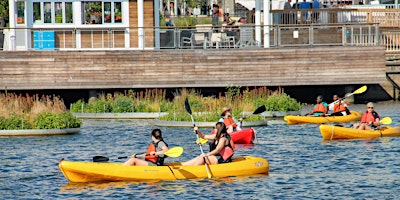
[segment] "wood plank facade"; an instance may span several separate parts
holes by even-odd
[[[230,85],[241,86],[290,86],[356,84],[380,84],[386,82],[385,51],[384,47],[378,46],[354,47],[345,46],[341,47],[282,48],[258,49],[196,50],[150,50],[76,51],[32,51],[0,52],[0,87],[10,90],[78,89],[142,88],[208,87],[226,87]]]

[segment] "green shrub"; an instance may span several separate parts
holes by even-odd
[[[73,128],[81,127],[82,121],[74,116],[70,113],[68,112],[64,112],[59,114],[47,112],[43,112],[45,113],[40,113],[37,117],[34,123],[34,129],[54,129]]]
[[[16,130],[27,129],[31,129],[31,126],[25,118],[15,115],[14,115],[9,118],[0,117],[0,130]]]
[[[133,105],[134,101],[131,99],[124,96],[119,96],[121,97],[116,98],[112,105],[112,112],[115,113],[120,113],[133,112]]]
[[[110,102],[105,100],[98,100],[91,103],[90,102],[91,106],[91,111],[94,113],[104,113],[111,112],[112,108],[112,106]]]

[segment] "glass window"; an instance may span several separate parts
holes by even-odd
[[[24,24],[25,22],[24,23],[25,15],[25,2],[23,1],[18,1],[17,4],[17,24]]]
[[[43,6],[44,5],[43,13],[44,11],[44,23],[52,23],[51,10],[51,3],[49,2],[44,2]]]
[[[82,9],[83,7],[84,24],[102,24],[102,2],[82,2],[83,4]]]
[[[121,6],[121,2],[114,2],[114,11],[115,19],[115,23],[122,23],[122,15]]]
[[[104,21],[105,23],[109,23],[113,22],[110,20],[112,20],[111,7],[111,2],[104,2]]]
[[[73,14],[72,9],[73,11],[72,6],[72,2],[65,2],[65,23],[73,23]]]
[[[55,2],[55,23],[63,23],[63,9],[62,2]]]
[[[41,15],[40,2],[34,2],[33,5],[33,20],[34,24],[36,22],[41,22]]]

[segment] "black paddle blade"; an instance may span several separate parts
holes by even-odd
[[[266,108],[264,104],[263,106],[261,106],[254,111],[253,114],[259,114],[266,111]]]
[[[125,159],[129,157],[126,156],[120,156],[122,157],[118,157],[118,159]],[[136,156],[135,155],[135,157],[136,157]]]
[[[192,113],[189,103],[188,98],[186,98],[185,101],[185,108],[190,115],[192,115]]]
[[[94,156],[93,158],[93,162],[105,162],[109,161],[109,158],[108,157],[100,156]]]

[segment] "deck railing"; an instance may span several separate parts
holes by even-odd
[[[141,29],[137,27],[109,29],[95,28],[30,29],[7,29],[4,31],[6,36],[5,50],[19,50],[24,45],[28,46],[23,50],[88,50],[111,49],[185,49],[200,48],[204,49],[227,48],[263,48],[263,37],[256,37],[256,31],[259,30],[262,36],[264,33],[264,26],[243,25],[235,27],[214,27],[209,26],[178,28],[156,27],[142,28],[144,31],[137,31]],[[398,36],[386,36],[384,40],[379,40],[384,37],[380,35],[378,24],[371,24],[367,23],[363,24],[358,23],[356,24],[338,24],[320,25],[316,24],[304,25],[293,25],[281,24],[269,26],[270,39],[269,43],[271,47],[326,45],[331,45],[342,46],[348,45],[352,46],[379,45],[389,43],[391,47],[398,45]],[[191,38],[194,33],[200,33],[205,35],[203,37]],[[139,37],[144,37],[144,43],[141,48]],[[16,32],[11,39],[12,31]]]
[[[400,27],[400,9],[393,9],[366,7],[359,7],[355,8],[349,7],[344,8],[340,8],[310,9],[303,9],[281,10],[271,10],[273,20],[273,24],[313,24],[348,23],[378,23],[380,27],[393,27],[397,28]]]

